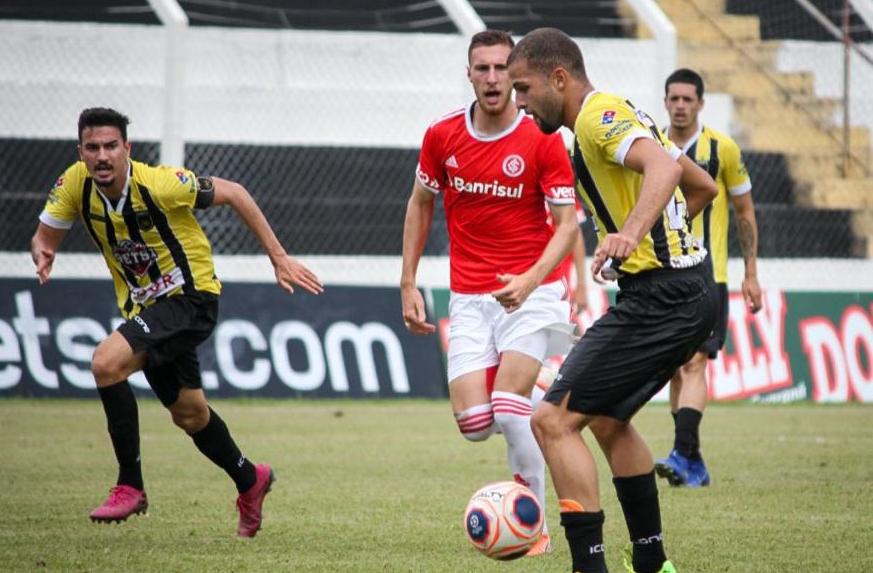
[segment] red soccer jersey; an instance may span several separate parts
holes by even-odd
[[[544,135],[530,118],[521,112],[511,126],[502,133],[489,136],[476,135],[472,123],[472,106],[443,116],[429,127],[424,137],[417,170],[418,181],[434,193],[442,193],[450,243],[451,290],[469,295],[488,293],[503,287],[495,275],[504,273],[521,274],[538,260],[553,234],[543,211],[543,201],[559,204],[573,205],[575,201],[574,179],[567,151],[559,134]],[[562,275],[559,264],[546,278],[544,282],[559,280]]]

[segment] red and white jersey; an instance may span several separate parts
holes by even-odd
[[[445,115],[430,126],[424,137],[417,170],[418,181],[433,193],[442,193],[450,241],[451,291],[465,294],[479,294],[491,292],[503,286],[495,275],[506,273],[521,274],[538,260],[553,234],[543,213],[543,201],[572,206],[575,202],[574,175],[560,134],[544,135],[532,120],[521,111],[511,126],[499,134],[483,136],[476,133],[472,125],[471,107]],[[560,264],[543,282],[558,281],[562,277]]]

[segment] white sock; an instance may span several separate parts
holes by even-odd
[[[527,398],[510,392],[494,391],[491,396],[495,424],[502,432],[507,443],[507,455],[510,468],[515,480],[525,484],[533,491],[540,503],[545,516],[545,461],[529,425],[532,412],[531,401]]]
[[[470,441],[483,441],[489,437],[495,430],[494,418],[491,403],[474,406],[454,415],[460,431],[465,438]]]

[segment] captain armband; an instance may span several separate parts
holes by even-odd
[[[209,207],[213,204],[215,193],[214,184],[211,177],[202,176],[196,178],[197,192],[197,196],[195,202],[194,207],[198,209],[204,209]]]

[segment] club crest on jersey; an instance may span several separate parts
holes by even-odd
[[[616,113],[614,110],[608,110],[603,112],[601,120],[601,125],[611,124],[614,120]]]
[[[119,242],[113,249],[113,254],[118,262],[125,268],[139,277],[143,276],[157,259],[155,251],[143,243],[126,239]]]
[[[188,183],[189,182],[189,178],[187,176],[184,171],[178,170],[175,174],[179,181],[184,185]]]
[[[508,156],[503,160],[502,167],[503,171],[507,176],[514,177],[518,177],[524,172],[525,166],[524,160],[520,155],[514,154]]]
[[[149,212],[147,211],[136,211],[135,214],[135,218],[137,225],[142,231],[146,231],[151,230],[154,226],[154,222]]]

